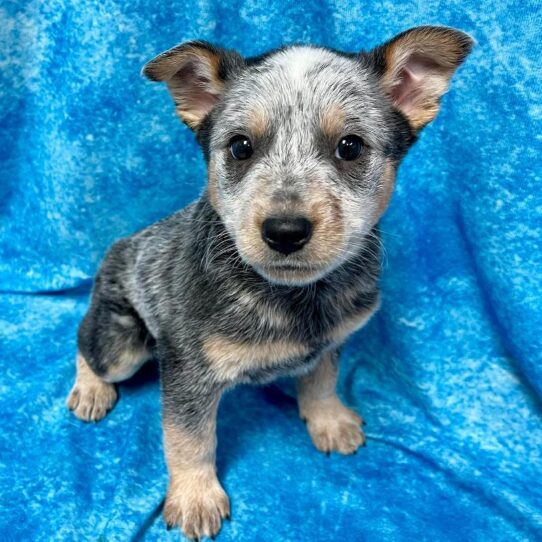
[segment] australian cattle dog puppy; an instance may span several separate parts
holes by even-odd
[[[339,348],[351,334],[365,324],[379,306],[380,250],[377,224],[392,194],[397,167],[422,128],[434,118],[453,74],[472,48],[472,38],[455,29],[428,26],[415,28],[368,52],[346,53],[315,46],[291,45],[251,59],[202,41],[186,42],[154,58],[142,70],[150,80],[166,82],[180,118],[195,132],[208,166],[208,183],[199,200],[166,219],[112,245],[95,280],[90,307],[78,331],[77,377],[68,399],[68,407],[83,421],[97,421],[104,417],[118,399],[115,384],[131,377],[145,361],[156,357],[160,366],[165,452],[170,478],[164,510],[166,524],[180,527],[188,537],[214,536],[230,512],[229,500],[215,474],[216,412],[222,393],[238,383],[264,383],[285,374],[297,377],[299,409],[317,450],[352,454],[364,441],[360,417],[342,403],[336,393]]]

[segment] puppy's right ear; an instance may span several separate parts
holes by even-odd
[[[244,67],[244,60],[237,52],[218,48],[209,43],[202,41],[192,41],[177,46],[161,54],[146,64],[141,72],[152,81],[165,81],[176,106],[177,115],[192,129],[197,131],[205,118],[211,111],[219,99],[223,91],[225,82]]]

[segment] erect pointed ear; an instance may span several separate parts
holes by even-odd
[[[236,52],[219,48],[203,41],[192,41],[177,46],[159,55],[144,66],[142,73],[152,81],[165,81],[176,105],[177,114],[192,130],[198,130],[203,120],[211,111],[222,94],[225,82],[244,66],[244,59]]]
[[[438,112],[440,97],[447,91],[450,80],[455,71],[469,53],[474,43],[471,37],[460,31],[451,28],[432,26],[421,26],[406,31],[370,52],[369,56],[379,75],[382,87],[397,109],[401,111],[415,131],[419,130],[433,119]]]

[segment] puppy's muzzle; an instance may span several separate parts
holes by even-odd
[[[270,248],[282,254],[287,255],[300,250],[310,240],[312,233],[312,225],[310,221],[303,217],[274,217],[265,219],[262,225],[262,236],[264,240]]]

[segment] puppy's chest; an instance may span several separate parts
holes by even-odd
[[[224,307],[219,319],[220,323],[202,341],[204,356],[219,379],[227,382],[246,381],[266,381],[282,375],[301,373],[311,368],[324,350],[338,346],[352,333],[364,325],[378,307],[378,294],[361,299],[355,293],[350,296],[341,296],[324,304],[320,299],[298,300],[293,298],[283,302],[245,293],[237,297],[233,303]]]

